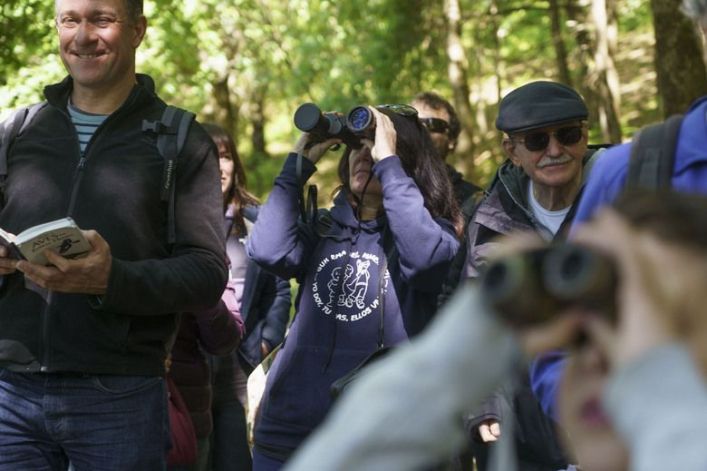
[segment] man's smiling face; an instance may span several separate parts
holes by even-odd
[[[142,40],[145,30],[145,22],[142,16],[139,21],[129,18],[124,0],[60,0],[56,3],[57,11],[56,20],[60,43],[60,55],[65,66],[74,80],[75,86],[98,91],[109,90],[114,86],[127,80],[134,80],[135,72],[135,51]]]

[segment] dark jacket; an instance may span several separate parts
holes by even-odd
[[[450,165],[446,163],[446,170],[452,184],[454,196],[460,207],[470,198],[474,197],[483,189],[476,185],[463,179],[463,175]]]
[[[211,411],[212,391],[209,365],[204,352],[214,355],[227,355],[237,347],[243,335],[243,322],[238,312],[233,289],[227,287],[219,303],[212,308],[195,313],[189,313],[182,316],[176,340],[172,349],[170,374],[178,388],[190,413],[197,438],[207,438],[213,427]]]
[[[264,270],[255,261],[249,260],[241,305],[241,313],[245,326],[245,335],[238,352],[240,362],[243,369],[248,374],[262,362],[261,342],[265,341],[269,346],[271,351],[282,343],[289,320],[291,301],[290,282],[286,279],[280,278]],[[249,221],[255,223],[258,215],[258,208],[254,206],[249,206],[244,209],[244,216]]]
[[[0,211],[0,227],[15,234],[31,226],[70,215],[82,229],[94,229],[108,242],[113,257],[107,291],[102,297],[75,294],[51,293],[47,302],[35,292],[26,288],[21,272],[6,276],[0,292],[0,366],[22,371],[68,371],[99,374],[164,375],[164,361],[175,336],[179,312],[194,312],[217,304],[227,279],[222,221],[218,161],[212,141],[198,124],[192,125],[185,145],[178,159],[176,177],[176,242],[171,247],[167,242],[167,211],[159,196],[164,162],[156,147],[156,137],[142,130],[143,119],[160,120],[165,104],[155,95],[150,77],[138,75],[138,82],[123,105],[98,128],[81,158],[77,135],[66,108],[73,81],[69,78],[44,90],[48,103],[16,139],[9,152],[4,206]]]
[[[527,369],[518,371],[515,388],[503,388],[491,397],[473,414],[466,419],[465,424],[474,440],[481,440],[476,430],[483,421],[494,420],[501,422],[515,420],[514,432],[519,463],[523,469],[554,470],[565,467],[568,462],[558,442],[553,422],[543,412],[530,387]],[[473,215],[467,231],[467,277],[477,277],[479,271],[485,264],[496,238],[514,231],[535,231],[547,238],[553,238],[551,231],[540,223],[534,216],[527,200],[528,175],[521,169],[507,160],[498,170],[495,178],[487,194]],[[581,196],[581,189],[554,238],[560,240],[566,237]],[[584,179],[588,174],[594,152],[590,150],[584,157]],[[485,449],[475,444],[475,454],[484,453]],[[508,412],[511,408],[513,403],[513,413]]]
[[[331,404],[329,388],[332,382],[345,374],[376,348],[382,322],[384,345],[395,345],[420,332],[434,314],[436,296],[458,245],[450,222],[433,219],[423,204],[423,198],[413,180],[403,170],[399,158],[392,156],[374,165],[373,171],[382,184],[385,216],[369,221],[358,221],[343,191],[339,194],[330,213],[332,223],[321,236],[314,225],[298,225],[298,195],[305,181],[297,181],[296,172],[297,155],[290,154],[248,241],[249,255],[266,268],[283,277],[296,277],[300,283],[296,315],[285,342],[270,371],[255,430],[255,441],[260,450],[280,459],[296,448],[323,419]],[[302,172],[305,180],[316,170],[310,161],[302,158]],[[386,250],[383,236],[387,231],[395,249]]]
[[[266,341],[271,351],[282,343],[289,320],[291,301],[290,281],[278,277],[264,270],[252,260],[248,258],[240,309],[244,325],[244,334],[239,347],[232,355],[212,357],[214,404],[228,403],[236,400],[239,394],[238,375],[244,374],[235,370],[239,368],[248,376],[263,360],[261,342]],[[251,223],[257,220],[258,206],[246,206],[243,210],[244,218]],[[225,218],[225,233],[230,237],[237,237],[232,233],[233,219],[232,211],[227,211]]]
[[[463,175],[447,163],[446,168],[452,185],[455,198],[461,210],[465,231],[477,206],[483,195],[482,189],[474,184],[463,179]],[[464,277],[465,271],[467,248],[467,241],[466,237],[461,243],[458,251],[451,264],[441,291],[438,297],[438,307],[442,307],[450,298],[455,291],[460,282]]]

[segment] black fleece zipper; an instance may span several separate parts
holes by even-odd
[[[76,151],[81,156],[74,171],[68,208],[66,213],[67,217],[72,217],[75,208],[77,196],[91,149],[95,147],[95,143],[100,140],[107,123],[111,121],[115,114],[109,115],[105,120],[96,130],[88,143],[84,153],[81,154],[80,143],[70,116],[67,112],[61,111],[68,120],[74,132],[75,137]],[[50,320],[52,301],[54,297],[54,293],[50,290],[46,298],[46,303],[42,317],[42,341],[40,345],[40,355],[41,361],[40,371],[45,372],[52,371],[51,362],[50,341],[51,337]]]

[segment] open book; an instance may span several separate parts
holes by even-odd
[[[43,254],[44,250],[51,250],[66,258],[78,258],[89,252],[91,247],[72,218],[67,217],[31,227],[15,235],[0,229],[0,243],[10,249],[12,257],[25,259],[35,264],[46,265],[50,264]]]

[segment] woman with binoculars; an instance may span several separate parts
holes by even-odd
[[[343,142],[339,137],[324,137],[303,133],[276,180],[268,201],[263,206],[248,243],[248,254],[262,266],[282,277],[298,279],[299,285],[297,311],[289,333],[270,371],[255,427],[254,470],[278,470],[314,428],[318,426],[331,406],[331,384],[352,370],[374,351],[403,342],[421,331],[434,314],[436,298],[449,265],[459,246],[461,220],[442,161],[436,157],[433,143],[418,119],[415,109],[404,105],[368,107],[375,124],[358,142],[349,140],[339,163],[340,190],[334,199],[331,210],[320,216],[320,222],[306,223],[299,219],[299,196],[306,179],[316,171],[315,165],[330,148]]]

